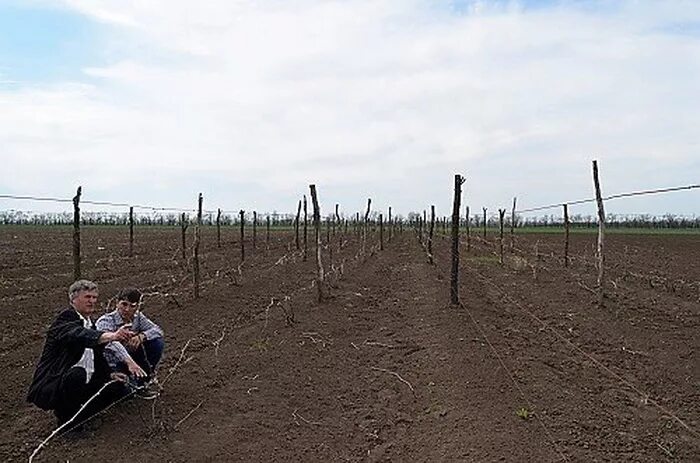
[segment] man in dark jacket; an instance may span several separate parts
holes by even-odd
[[[106,387],[99,395],[80,415],[88,417],[122,393],[124,388],[125,375],[112,373],[104,358],[103,352],[105,343],[116,341],[128,341],[134,333],[127,324],[115,332],[104,332],[95,329],[90,317],[97,309],[98,288],[96,284],[87,280],[80,280],[73,283],[69,289],[70,307],[60,312],[48,330],[44,347],[40,358],[28,393],[27,400],[45,410],[53,410],[60,425],[73,418],[84,403],[113,378],[119,381]]]

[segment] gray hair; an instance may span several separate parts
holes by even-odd
[[[78,280],[71,284],[68,290],[69,301],[73,301],[78,295],[82,291],[96,291],[98,288],[97,284],[92,281],[88,280]]]

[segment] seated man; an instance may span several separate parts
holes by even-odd
[[[130,375],[137,385],[144,384],[147,380],[152,378],[163,352],[164,346],[163,333],[162,329],[139,310],[142,296],[139,290],[135,288],[124,288],[117,294],[117,306],[115,310],[104,315],[99,318],[96,325],[100,331],[115,332],[126,327],[135,335],[126,340],[119,340],[108,343],[104,350],[104,356],[112,369]]]
[[[28,393],[27,400],[45,410],[53,410],[60,426],[72,419],[76,424],[92,415],[122,395],[125,390],[123,382],[127,380],[124,374],[112,373],[103,356],[104,345],[110,342],[127,342],[134,334],[126,327],[108,332],[95,329],[90,317],[97,309],[98,289],[94,282],[87,280],[78,280],[70,286],[68,292],[70,307],[60,312],[48,330],[43,350],[35,371]],[[80,417],[76,416],[83,405],[99,391],[101,391],[81,413]],[[112,379],[117,381],[102,389]]]

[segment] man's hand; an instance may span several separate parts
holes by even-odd
[[[145,340],[145,334],[141,333],[138,334],[132,337],[126,342],[126,346],[129,351],[134,351],[140,347],[143,343]]]
[[[109,375],[112,380],[116,380],[122,382],[126,382],[128,381],[128,377],[124,373],[118,372],[114,372]]]
[[[131,324],[127,324],[120,327],[116,332],[104,332],[101,336],[98,342],[101,343],[107,343],[115,341],[122,342],[128,341],[135,333],[131,329]]]
[[[147,375],[143,369],[142,369],[134,360],[127,361],[127,367],[129,371],[130,375],[134,376],[136,378],[143,378],[147,377]]]

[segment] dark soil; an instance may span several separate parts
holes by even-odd
[[[357,234],[331,237],[332,265],[328,246],[323,249],[324,266],[332,287],[324,302],[317,302],[314,249],[305,262],[289,232],[274,232],[269,243],[259,231],[255,251],[247,241],[246,261],[240,265],[237,230],[226,228],[221,248],[217,248],[215,228],[203,230],[201,299],[193,299],[189,263],[182,259],[177,228],[137,228],[135,256],[128,258],[128,233],[124,228],[88,227],[83,230],[84,276],[99,282],[103,305],[121,286],[136,285],[151,293],[143,309],[165,329],[167,350],[159,375],[164,391],[154,402],[133,398],[116,405],[89,423],[86,431],[52,440],[35,461],[248,461],[581,461],[700,461],[700,236],[608,236],[607,245],[606,297],[602,308],[596,303],[595,235],[573,235],[570,267],[563,267],[561,235],[518,235],[512,253],[506,238],[504,265],[499,264],[498,242],[492,235],[485,240],[472,236],[470,252],[462,236],[460,292],[463,305],[449,305],[449,240],[444,236],[434,237],[435,265],[431,265],[413,230],[395,236],[380,252],[373,233],[363,252]],[[0,227],[0,296],[3,325],[0,353],[2,361],[0,460],[23,462],[56,425],[52,415],[26,403],[24,397],[49,324],[67,299],[66,290],[72,279],[70,228]]]

